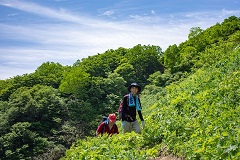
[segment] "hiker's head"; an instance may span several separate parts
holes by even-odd
[[[136,94],[141,91],[141,87],[136,83],[132,83],[128,88],[128,91],[134,93],[132,94]]]
[[[116,121],[116,116],[113,112],[113,114],[109,114],[108,118],[109,120],[109,122],[111,122],[115,123]]]

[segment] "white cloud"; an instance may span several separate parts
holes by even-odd
[[[79,22],[79,18],[75,17],[75,16],[68,13],[63,9],[55,10],[45,7],[39,5],[34,3],[21,1],[17,0],[2,0],[0,3],[1,5],[13,8],[27,12],[33,13],[46,16],[48,17],[57,18],[64,20],[70,21],[74,21],[78,20]]]
[[[151,10],[151,13],[154,15],[157,13],[153,10]]]
[[[8,17],[12,17],[18,15],[17,13],[12,13],[7,15]]]
[[[110,10],[106,11],[102,14],[105,15],[110,16],[115,13],[113,12],[115,11]]]

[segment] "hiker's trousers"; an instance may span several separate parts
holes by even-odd
[[[141,132],[140,126],[138,121],[136,119],[134,122],[122,121],[123,134],[124,133],[135,131],[133,132],[138,133],[140,134]]]

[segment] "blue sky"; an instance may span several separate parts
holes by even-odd
[[[160,46],[164,51],[169,45],[178,44],[187,40],[190,28],[197,27],[204,29],[221,22],[225,19],[233,15],[240,17],[240,0],[167,0],[166,1],[160,0],[0,0],[0,79],[4,79],[33,72],[44,62],[58,62],[63,65],[72,65],[79,59],[85,58],[89,56],[104,52],[109,49],[116,49],[120,47],[131,48],[137,44],[148,45],[155,45]]]

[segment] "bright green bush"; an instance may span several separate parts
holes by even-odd
[[[139,160],[144,159],[142,160],[147,159],[147,157],[157,155],[155,154],[159,151],[156,149],[148,149],[144,148],[143,143],[144,145],[144,139],[142,135],[136,134],[133,131],[132,133],[113,135],[112,137],[108,137],[105,133],[105,135],[93,138],[94,137],[87,137],[86,139],[82,140],[78,140],[71,148],[71,149],[66,152],[66,156],[61,160],[88,159],[94,159],[105,160],[110,159],[108,160],[121,159],[125,160],[132,159],[137,159]]]

